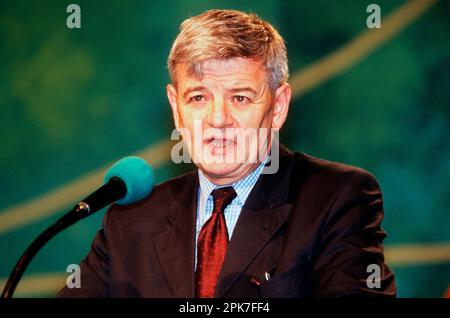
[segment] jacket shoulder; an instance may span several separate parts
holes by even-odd
[[[366,180],[378,184],[378,182],[372,173],[362,168],[355,166],[338,162],[323,159],[301,152],[295,152],[293,154],[296,167],[298,172],[302,173],[306,177],[315,177],[321,179],[328,180],[329,182],[341,180],[344,181],[353,178]]]
[[[108,210],[105,216],[104,222],[110,222],[126,225],[124,224],[140,223],[151,219],[155,223],[165,222],[166,217],[170,217],[170,214],[176,212],[171,208],[173,203],[178,200],[182,192],[186,191],[187,188],[192,189],[194,188],[197,177],[196,171],[192,171],[156,185],[150,194],[145,198],[133,204],[125,205],[112,204]]]
[[[307,153],[292,153],[294,163],[291,179],[291,192],[292,197],[301,200],[303,204],[317,204],[321,206],[335,202],[337,198],[343,195],[356,199],[363,193],[381,193],[380,185],[373,174],[359,167],[337,162],[330,161],[312,156]]]

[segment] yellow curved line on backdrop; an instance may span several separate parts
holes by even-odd
[[[297,97],[312,89],[325,81],[342,72],[361,60],[427,11],[438,0],[411,0],[402,5],[386,18],[382,20],[382,28],[365,31],[344,47],[332,54],[321,59],[317,62],[295,73],[290,80],[294,96]],[[95,189],[102,181],[103,176],[108,166],[105,166],[36,198],[0,211],[0,234],[10,231],[58,212],[80,199],[90,190]],[[168,160],[172,143],[168,141],[163,141],[155,146],[153,145],[137,154],[144,157],[156,168]]]
[[[389,266],[396,267],[401,267],[415,265],[429,265],[450,262],[450,244],[446,243],[435,243],[433,244],[423,244],[419,245],[405,244],[386,247],[385,251],[386,261]],[[44,296],[45,295],[51,296],[56,294],[64,285],[69,274],[67,273],[45,273],[43,274],[34,274],[25,276],[18,286],[14,297]],[[0,281],[1,290],[6,283],[5,278]]]
[[[450,242],[441,242],[443,243],[417,244],[410,244],[412,243],[386,246],[385,249],[385,258],[388,265],[399,267],[413,265],[422,265],[426,264],[429,265],[450,262]]]
[[[10,231],[58,212],[83,198],[89,190],[93,190],[101,184],[104,175],[111,164],[107,165],[56,189],[27,202],[19,204],[0,212],[0,234]],[[172,142],[162,142],[147,149],[135,154],[145,159],[155,168],[159,167],[170,159],[170,153],[172,146]]]
[[[22,279],[15,290],[14,297],[26,297],[38,295],[41,296],[47,295],[51,297],[57,293],[65,284],[69,273],[61,273],[54,273],[36,274],[28,275]],[[0,282],[1,289],[3,290],[6,280],[2,279]]]
[[[293,75],[290,80],[293,90],[294,96],[302,95],[331,78],[341,73],[360,61],[376,49],[386,42],[391,39],[406,27],[417,19],[435,4],[438,0],[411,0],[402,5],[386,18],[382,19],[382,27],[379,29],[371,29],[362,33],[348,44],[342,48],[310,65]]]

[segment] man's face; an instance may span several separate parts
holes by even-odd
[[[172,85],[167,85],[167,93],[171,106],[176,127],[180,130],[193,161],[209,180],[219,185],[230,184],[244,177],[254,169],[264,158],[270,146],[271,138],[270,129],[279,130],[286,119],[291,92],[288,84],[284,84],[274,91],[269,88],[267,73],[262,63],[255,59],[233,58],[225,60],[208,60],[202,63],[202,75],[200,79],[194,74],[188,73],[188,65],[179,63],[176,67],[175,76],[176,88]],[[257,137],[251,133],[256,131]]]

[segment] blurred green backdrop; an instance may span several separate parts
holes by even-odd
[[[0,6],[0,278],[4,280],[25,248],[42,230],[82,197],[65,199],[64,208],[46,211],[47,201],[32,201],[31,210],[45,211],[38,215],[20,214],[26,202],[37,199],[120,158],[168,141],[173,127],[165,92],[167,81],[166,59],[181,20],[211,8],[231,8],[254,12],[273,23],[287,41],[291,75],[296,74],[322,58],[339,50],[366,31],[367,5],[375,2],[381,7],[382,25],[387,17],[408,2],[403,0],[354,1],[350,0],[262,1],[73,1],[81,6],[81,29],[67,29],[66,24],[68,1],[23,1],[2,0]],[[389,235],[385,243],[396,275],[400,297],[441,297],[450,283],[450,239],[450,1],[437,1],[400,32],[346,69],[298,95],[292,102],[289,119],[280,138],[290,148],[320,157],[363,167],[376,175],[384,191],[385,209],[384,227]],[[52,296],[64,281],[66,265],[79,262],[87,252],[94,235],[101,225],[102,211],[61,233],[40,252],[27,271],[16,296]],[[163,158],[156,163],[157,181],[161,182],[193,167],[178,166]],[[92,185],[78,190],[86,194],[96,187]]]

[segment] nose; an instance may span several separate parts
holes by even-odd
[[[216,98],[212,104],[211,103],[211,107],[209,115],[209,121],[211,125],[212,126],[218,128],[226,127],[232,124],[232,119],[230,115],[228,107],[225,102],[223,98]]]

